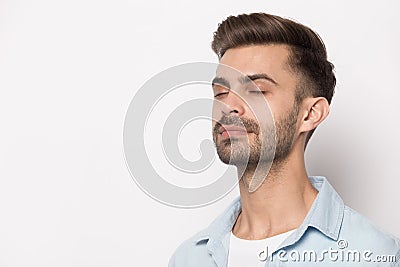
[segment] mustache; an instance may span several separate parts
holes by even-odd
[[[218,121],[216,123],[213,129],[213,134],[215,135],[219,134],[220,130],[220,128],[224,126],[222,125],[227,125],[241,127],[245,127],[246,131],[248,132],[252,132],[259,135],[260,129],[259,125],[256,120],[251,119],[247,118],[240,118],[236,115],[225,115]]]

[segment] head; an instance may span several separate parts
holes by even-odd
[[[270,161],[270,157],[261,155],[263,151],[273,151],[271,139],[276,140],[275,154],[273,160],[277,162],[285,160],[292,150],[296,142],[301,144],[303,151],[316,128],[325,118],[329,112],[329,107],[334,91],[336,80],[333,71],[333,66],[327,59],[326,49],[320,37],[308,27],[288,19],[263,13],[254,13],[229,17],[219,24],[212,43],[212,48],[217,55],[222,66],[226,65],[240,72],[247,82],[241,82],[241,86],[235,86],[231,75],[227,74],[226,68],[219,68],[216,81],[213,86],[215,98],[223,105],[214,105],[214,138],[220,158],[225,162],[234,159],[241,161],[244,157],[240,151],[245,151],[246,145],[242,137],[246,137],[248,141],[247,145],[250,149],[249,163],[265,160]],[[268,121],[262,119],[269,114],[256,111],[263,101],[267,102],[272,113],[275,129]],[[241,125],[248,130],[246,135],[240,131],[231,131],[224,135],[220,133],[223,125]],[[254,89],[247,89],[255,86],[259,91],[256,95],[252,93]],[[266,142],[266,147],[261,147],[262,140]],[[242,86],[247,83],[254,86]]]

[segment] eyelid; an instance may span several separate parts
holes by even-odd
[[[258,81],[253,81],[252,85],[249,86],[249,89],[254,89],[256,88],[262,91],[272,89],[276,86],[271,82],[266,80],[259,81],[257,80]]]
[[[228,90],[230,89],[226,86],[221,84],[215,83],[216,84],[212,84],[212,88],[215,89],[215,88],[219,89],[220,88]]]
[[[216,97],[220,96],[224,94],[228,94],[230,92],[227,91],[223,91],[225,92],[220,92],[214,95],[214,97]]]
[[[213,85],[214,97],[217,97],[224,94],[228,93],[231,90],[225,86],[224,86],[220,84],[215,84]]]
[[[257,93],[255,92],[261,93],[265,93],[269,91],[269,89],[264,85],[260,86],[262,85],[253,84],[251,85],[249,85],[246,89],[247,92],[252,93]]]

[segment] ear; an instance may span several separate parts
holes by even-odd
[[[299,133],[306,132],[310,131],[316,128],[328,116],[330,108],[327,99],[323,97],[318,97],[316,98],[307,98],[303,100],[302,107],[302,115],[300,124],[299,129]]]

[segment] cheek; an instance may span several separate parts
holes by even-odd
[[[260,98],[258,99],[249,100],[249,102],[248,100],[249,106],[248,112],[246,117],[248,117],[254,119],[260,126],[265,125],[268,127],[272,124],[273,124],[273,113],[274,107],[264,98]]]
[[[222,103],[218,101],[214,101],[212,108],[212,112],[213,128],[214,126],[216,121],[219,121],[222,117],[224,108]]]
[[[272,101],[269,101],[270,108],[273,115],[274,119],[278,119],[286,116],[291,112],[294,106],[294,99],[287,97],[286,98],[282,97],[283,98],[276,98]]]

